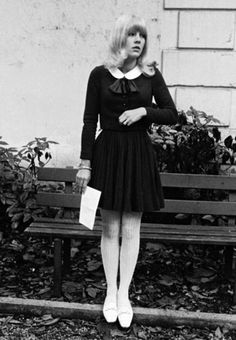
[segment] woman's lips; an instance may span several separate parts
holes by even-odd
[[[132,48],[134,51],[140,51],[140,47],[136,46]]]

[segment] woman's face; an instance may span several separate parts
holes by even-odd
[[[128,35],[126,43],[125,48],[127,55],[127,57],[131,59],[135,59],[139,58],[142,53],[143,50],[145,45],[146,39],[144,35],[138,31],[132,31],[128,33]]]

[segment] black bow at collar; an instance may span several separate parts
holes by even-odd
[[[138,92],[138,89],[136,85],[133,80],[128,79],[124,77],[125,78],[118,79],[111,85],[109,87],[112,92],[118,94],[126,94]]]

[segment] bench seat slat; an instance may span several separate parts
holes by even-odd
[[[42,217],[38,217],[36,218],[35,218],[33,223],[41,222],[46,223],[57,223],[61,224],[63,221],[63,224],[80,224],[79,221],[79,219],[65,218],[58,218]],[[98,219],[101,220],[101,218]],[[97,218],[96,219],[97,221]]]
[[[49,227],[47,228],[43,228],[39,229],[38,227],[31,227],[29,231],[28,228],[24,231],[27,233],[31,235],[37,235],[41,237],[44,235],[45,236],[53,236],[54,238],[58,237],[67,238],[79,238],[83,236],[87,238],[96,236],[100,238],[101,232],[100,230],[95,230],[91,231],[78,229],[77,231],[73,230],[64,229],[56,230],[57,229]]]
[[[209,229],[205,228],[191,228],[187,225],[156,225],[142,224],[141,229],[141,233],[149,234],[158,233],[156,234],[177,235],[183,237],[195,236],[216,237],[227,237],[236,238],[236,228],[229,226],[225,226],[221,227],[217,226],[211,229],[211,226]],[[68,224],[56,224],[50,223],[49,225],[44,223],[32,223],[31,226],[26,229],[26,232],[32,234],[37,230],[42,233],[46,230],[50,229],[50,233],[52,233],[55,235],[64,234],[65,232],[70,234],[70,237],[74,233],[75,236],[81,232],[85,233],[89,236],[91,232],[98,232],[101,233],[101,225],[96,225],[92,231],[91,231],[82,225],[78,225],[74,224],[69,226]]]
[[[191,230],[195,230],[197,229],[209,231],[220,230],[226,231],[227,230],[236,231],[236,224],[232,226],[223,225],[225,226],[216,225],[199,225],[197,224],[193,225],[189,225],[173,224],[151,223],[142,222],[142,227],[144,227],[148,229],[154,229],[154,230],[162,228],[169,229],[182,229],[180,228]],[[60,225],[65,226],[63,225],[68,225],[69,228],[79,228],[77,227],[85,228],[80,224],[78,219],[74,219],[46,218],[40,217],[42,218],[38,218],[30,225],[34,225],[39,227],[44,225],[45,224],[49,223],[49,224],[54,226],[60,228]],[[100,226],[101,228],[102,224],[102,221],[100,217],[96,217],[96,219],[95,223],[96,227]]]
[[[181,230],[195,231],[208,232],[216,232],[223,231],[224,233],[228,231],[235,232],[236,232],[236,225],[230,226],[225,225],[223,226],[215,225],[211,226],[203,225],[188,225],[172,224],[168,224],[150,223],[142,223],[142,227],[146,229],[151,229],[155,231],[162,229],[167,231],[172,229],[180,231]]]
[[[78,230],[86,230],[88,233],[92,231],[91,230],[80,224],[72,224],[72,225],[61,223],[62,224],[56,223],[43,223],[33,222],[25,231],[31,230],[29,229],[32,228],[41,228],[41,229],[50,227],[56,230],[64,229],[67,230],[74,230],[75,232]],[[102,230],[102,226],[98,224],[93,228],[97,230]]]
[[[207,237],[200,235],[185,235],[185,237],[180,234],[176,234],[156,233],[146,233],[146,229],[145,231],[141,232],[141,238],[149,240],[157,240],[161,242],[171,242],[203,244],[229,245],[234,245],[236,241],[236,234],[234,237],[230,236],[213,236],[211,235]],[[72,231],[65,229],[60,230],[60,233],[56,232],[55,235],[55,228],[45,228],[41,230],[32,227],[30,233],[35,236],[39,236],[41,237],[46,236],[68,238],[94,238],[92,237],[100,238],[101,232],[100,230],[95,230],[91,231],[85,230],[77,230],[76,235],[73,229]]]
[[[157,241],[169,243],[169,242],[176,243],[184,243],[199,244],[220,245],[235,245],[236,241],[236,238],[232,238],[230,237],[226,238],[218,237],[220,238],[212,237],[207,237],[209,238],[198,236],[183,237],[183,235],[179,235],[157,234],[147,234],[143,233],[141,236],[142,239],[146,239],[148,240],[152,239]]]
[[[207,235],[212,233],[219,234],[223,233],[223,235],[228,233],[232,234],[236,234],[236,226],[211,226],[191,225],[187,225],[165,224],[160,224],[142,223],[141,228],[147,232],[158,232],[160,231],[168,233],[173,230],[179,233],[184,233],[203,234]],[[33,222],[30,227],[27,228],[28,231],[31,227],[44,228],[48,228],[48,225],[57,230],[63,229],[70,230],[88,230],[89,233],[91,231],[81,224],[65,224],[63,220],[63,222],[59,223],[50,222],[49,224],[44,222]],[[95,230],[101,230],[102,226],[101,222],[99,220],[98,223],[95,223]]]

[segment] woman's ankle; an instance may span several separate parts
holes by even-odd
[[[106,295],[109,296],[116,296],[117,294],[117,287],[108,287],[107,290]]]
[[[129,301],[129,294],[128,290],[123,290],[119,289],[117,295],[118,293],[118,299],[122,304],[122,302],[126,302]]]

